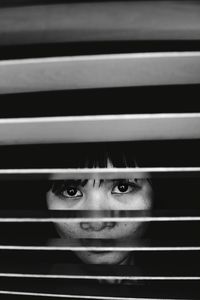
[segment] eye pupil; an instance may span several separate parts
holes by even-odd
[[[66,190],[68,191],[66,192],[70,195],[68,196],[75,196],[77,192],[78,191],[74,188],[70,188]]]
[[[118,186],[119,191],[122,192],[126,192],[128,188],[128,185],[126,184],[122,184]]]

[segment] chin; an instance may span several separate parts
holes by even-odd
[[[76,254],[81,261],[87,264],[121,264],[129,256],[129,252],[111,251],[77,251]]]

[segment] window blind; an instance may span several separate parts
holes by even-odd
[[[200,261],[199,222],[200,218],[199,193],[199,149],[199,106],[194,101],[199,91],[199,1],[99,1],[85,3],[64,1],[57,3],[40,1],[34,2],[11,1],[0,4],[0,43],[1,47],[0,80],[1,117],[0,122],[0,188],[1,192],[0,211],[0,294],[3,299],[102,299],[108,300],[141,299],[199,299]],[[148,181],[155,193],[152,210],[133,210],[127,204],[127,209],[121,209],[120,202],[115,209],[71,209],[47,210],[44,199],[52,186],[69,180],[82,181],[112,181],[132,178]],[[142,224],[145,229],[142,238],[130,240],[125,237],[116,241],[115,236],[93,235],[81,235],[69,238],[59,237],[55,230],[55,224],[95,224],[95,222],[113,224]],[[124,149],[136,156],[137,166],[78,166],[78,156],[91,155],[105,145],[117,150]],[[85,264],[72,253],[77,251],[102,253],[114,251],[120,253],[128,251],[133,252],[134,262],[123,264]],[[116,100],[110,109],[111,95]],[[39,106],[47,101],[45,109]],[[180,101],[178,109],[173,105]],[[183,104],[184,97],[188,101]]]

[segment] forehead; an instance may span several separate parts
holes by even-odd
[[[61,188],[61,189],[66,187],[68,186],[72,186],[79,187],[79,186],[83,187],[88,186],[86,187],[91,187],[91,188],[96,186],[107,185],[112,184],[118,180],[113,180],[95,179],[86,179],[84,180],[70,180],[54,181],[52,185],[52,190],[54,191]]]

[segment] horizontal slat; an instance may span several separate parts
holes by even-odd
[[[123,280],[131,282],[138,281],[200,281],[200,276],[171,276],[173,275],[167,276],[117,276],[87,275],[58,275],[40,274],[36,274],[8,273],[1,273],[0,271],[0,277],[13,278],[27,278],[54,279],[58,279],[89,280],[107,280],[114,281]]]
[[[83,41],[128,40],[191,40],[196,40],[200,38],[200,6],[198,1],[191,1],[107,1],[92,3],[74,3],[51,5],[33,5],[26,8],[27,0],[22,7],[5,7],[0,10],[0,45],[47,43],[53,43]]]
[[[195,84],[200,83],[200,52],[166,52],[161,53],[146,53],[124,54],[93,55],[89,56],[63,57],[43,58],[0,61],[0,93],[14,93],[40,91],[44,91],[93,88],[120,87],[139,86],[171,85],[180,84]]]
[[[123,240],[103,239],[91,239],[82,238],[78,239],[50,239],[47,241],[34,241],[36,240],[22,242],[10,241],[0,242],[0,250],[9,250],[14,251],[22,250],[47,251],[104,251],[166,251],[200,251],[200,242],[194,241],[145,241],[129,241],[122,239]]]
[[[23,118],[14,119],[0,119],[0,144],[4,145],[23,144],[67,143],[84,142],[96,142],[144,140],[163,140],[186,139],[196,139],[200,138],[200,113],[183,113],[181,114],[158,114],[128,115],[114,115],[92,116],[60,117]]]
[[[139,297],[135,298],[131,297],[121,297],[103,296],[84,295],[80,295],[70,294],[72,295],[64,294],[59,294],[53,293],[55,294],[47,293],[28,292],[18,291],[0,290],[0,294],[5,295],[21,295],[28,296],[47,297],[51,297],[76,299],[81,299],[108,300],[162,300],[163,298],[152,298],[147,297],[143,298]],[[170,299],[166,298],[164,299],[167,300],[176,300],[177,298]]]
[[[86,281],[59,280],[51,279],[46,280],[44,279],[40,280],[32,278],[14,278],[7,278],[3,280],[3,287],[1,290],[13,292],[37,293],[41,293],[45,295],[50,294],[55,295],[68,295],[70,299],[74,300],[76,296],[80,299],[90,299],[87,296],[93,297],[91,299],[124,299],[133,300],[152,299],[150,300],[157,299],[179,299],[195,300],[199,299],[199,281],[191,282],[186,282],[178,281],[170,283],[168,280],[164,285],[160,282],[151,282],[149,285],[140,281],[135,283],[134,285],[114,284],[106,283],[101,283],[93,279],[93,283]]]
[[[154,168],[97,168],[69,169],[13,169],[0,169],[0,180],[6,180],[17,179],[30,180],[43,179],[48,180],[87,179],[103,179],[107,180],[120,179],[141,178],[162,177],[186,177],[190,176],[195,177],[200,177],[200,167],[168,167],[162,168],[156,167]]]
[[[171,210],[163,210],[155,211],[151,212],[143,210],[134,210],[136,211],[128,210],[83,210],[77,211],[73,210],[62,211],[64,210],[46,211],[28,211],[24,210],[18,211],[4,211],[0,210],[0,222],[40,222],[78,222],[103,221],[132,222],[136,221],[143,222],[172,222],[185,221],[183,222],[192,221],[200,221],[200,211],[196,210],[181,210],[177,211]]]
[[[188,266],[180,268],[180,266],[173,265],[167,266],[164,265],[160,266],[155,265],[151,266],[146,266],[144,269],[131,266],[102,265],[98,265],[90,266],[90,268],[84,268],[83,265],[71,264],[39,264],[28,264],[24,265],[20,264],[10,264],[12,265],[6,264],[5,266],[1,264],[0,269],[0,277],[37,278],[42,278],[73,279],[83,279],[88,280],[92,279],[103,280],[126,280],[130,281],[143,280],[174,280],[172,281],[179,280],[200,280],[200,271],[197,265],[188,267]]]

